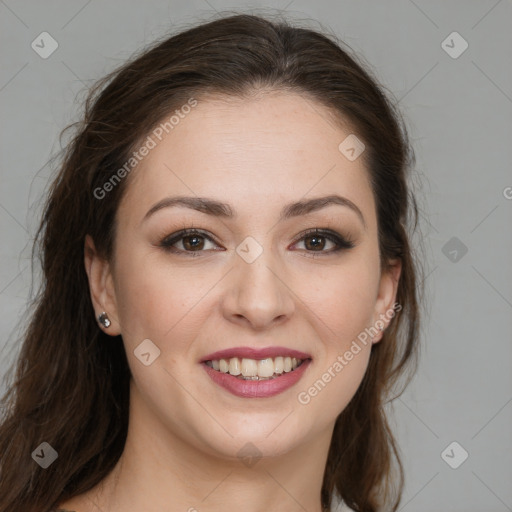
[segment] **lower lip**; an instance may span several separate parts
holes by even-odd
[[[277,378],[261,381],[243,380],[226,373],[215,370],[203,362],[202,365],[212,380],[217,384],[229,391],[234,395],[245,398],[264,398],[274,396],[283,392],[290,388],[299,381],[311,362],[309,358],[303,362],[297,369],[283,374]]]

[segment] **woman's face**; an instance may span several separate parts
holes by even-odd
[[[122,335],[134,382],[132,398],[143,420],[160,425],[175,438],[217,457],[237,457],[252,444],[260,455],[280,455],[321,436],[330,436],[336,418],[355,394],[367,367],[372,345],[367,329],[380,325],[394,303],[399,266],[391,273],[380,272],[375,204],[362,158],[348,159],[338,147],[351,134],[334,125],[322,105],[295,94],[275,92],[252,99],[202,99],[165,134],[147,154],[128,178],[130,182],[119,208],[114,261],[104,269],[104,288],[93,288],[97,309],[107,311],[113,325],[105,332]],[[294,350],[308,355],[297,381],[284,367]],[[223,373],[228,365],[231,371],[283,373],[271,380],[245,380]],[[213,352],[235,349],[217,371],[204,362]],[[164,203],[176,197],[189,198],[189,205]],[[199,231],[181,238],[172,236],[184,229]],[[329,196],[342,199],[313,203],[308,201]],[[317,228],[319,233],[306,233]]]

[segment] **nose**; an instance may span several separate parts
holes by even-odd
[[[226,293],[223,300],[222,307],[224,317],[231,322],[250,327],[255,330],[263,330],[275,325],[286,322],[293,314],[295,306],[293,291],[286,285],[284,271],[276,270],[277,265],[272,260],[270,251],[264,251],[254,262],[248,263],[239,257],[235,264],[235,268],[230,273],[229,282],[226,283]]]

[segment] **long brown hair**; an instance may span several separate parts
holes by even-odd
[[[0,430],[0,511],[42,512],[92,488],[111,472],[122,453],[127,433],[130,373],[121,337],[110,338],[97,327],[84,266],[84,237],[90,233],[100,254],[111,258],[116,229],[116,212],[128,179],[120,180],[102,200],[97,192],[125,163],[147,135],[164,117],[192,97],[199,100],[210,92],[243,97],[261,88],[299,93],[327,107],[340,122],[348,122],[366,146],[364,156],[376,203],[382,269],[393,258],[401,258],[402,270],[396,299],[402,308],[391,321],[381,342],[373,346],[367,371],[355,396],[336,421],[322,486],[322,506],[330,507],[333,493],[337,493],[349,507],[360,512],[397,510],[403,486],[403,468],[384,408],[403,375],[408,383],[416,367],[419,332],[419,268],[411,248],[411,237],[417,224],[418,208],[409,183],[409,171],[414,159],[404,123],[397,109],[371,72],[336,37],[292,25],[285,20],[272,20],[250,15],[231,15],[193,27],[153,45],[98,82],[88,96],[82,121],[77,123],[50,188],[34,246],[42,267],[42,282],[24,331],[14,377],[1,401],[4,412]],[[45,470],[33,461],[31,454],[44,441],[58,452],[58,460]]]

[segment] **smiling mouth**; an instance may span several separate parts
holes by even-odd
[[[307,359],[301,359],[279,356],[274,358],[268,358],[260,360],[233,357],[229,359],[209,360],[203,363],[219,372],[228,374],[241,380],[256,381],[273,380],[287,373],[291,373],[302,365]]]

